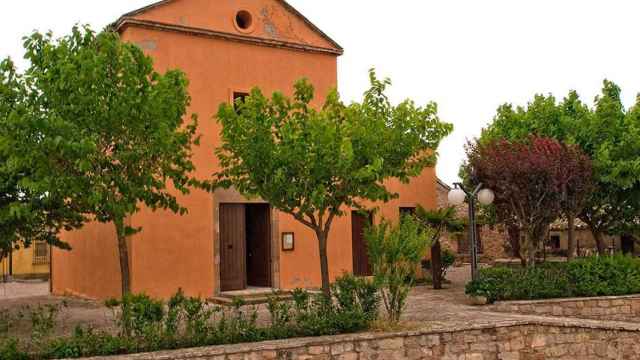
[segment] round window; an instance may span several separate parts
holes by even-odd
[[[247,32],[251,30],[252,28],[253,23],[253,19],[251,13],[245,10],[242,10],[237,12],[235,19],[235,23],[237,27],[240,31],[244,31]]]

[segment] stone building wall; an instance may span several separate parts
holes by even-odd
[[[479,227],[479,233],[482,245],[481,261],[486,262],[490,262],[496,259],[506,258],[510,257],[504,247],[507,242],[507,234],[501,225],[493,226],[483,225]],[[459,256],[463,261],[468,260],[469,254],[464,250],[460,250],[460,244],[468,244],[468,226],[464,233],[456,234],[445,233],[441,239],[443,246],[451,250]],[[449,207],[447,196],[451,188],[440,180],[438,180],[437,187],[437,203],[439,208]],[[465,203],[456,207],[456,214],[459,219],[468,219],[468,205]]]
[[[515,324],[504,326],[490,326],[467,329],[455,329],[447,331],[419,331],[388,334],[374,333],[300,339],[204,348],[104,358],[114,360],[230,360],[249,359],[253,360],[284,359],[326,360],[331,359],[353,360],[360,359],[430,359],[434,360],[457,359],[480,360],[499,359],[508,360],[559,359],[635,359],[640,352],[640,332],[637,328],[588,326],[581,326],[562,324],[540,324]]]
[[[492,311],[549,316],[553,316],[602,320],[640,322],[640,295],[631,295],[629,296],[618,296],[587,298],[554,299],[550,300],[520,301],[515,301],[499,302],[490,306]]]

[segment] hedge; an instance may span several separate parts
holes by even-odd
[[[597,256],[581,258],[565,263],[546,263],[530,268],[519,268],[497,267],[481,269],[478,279],[467,284],[465,291],[468,295],[486,297],[488,302],[511,300],[526,300],[573,297],[609,296],[633,294],[640,293],[640,259],[619,254],[610,256]]]

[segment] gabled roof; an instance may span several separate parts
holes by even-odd
[[[173,24],[161,24],[146,20],[133,19],[137,16],[164,5],[174,2],[178,0],[162,0],[124,14],[111,26],[117,31],[120,31],[125,25],[132,24],[143,26],[157,27],[175,31],[182,30],[200,35],[210,35],[218,37],[229,37],[233,40],[249,40],[249,36],[230,34],[205,29],[195,28]],[[344,50],[338,43],[321,30],[307,18],[285,0],[274,0],[279,3],[287,10],[299,18],[314,32],[324,39],[334,47],[333,49],[306,45],[294,44],[284,41],[278,41],[270,40],[266,41],[265,45],[272,45],[279,46],[275,43],[282,43],[281,45],[285,47],[291,47],[306,50],[332,53],[338,55],[342,55]]]
[[[442,187],[444,189],[448,191],[450,191],[452,188],[446,183],[438,177],[436,179],[438,185]]]

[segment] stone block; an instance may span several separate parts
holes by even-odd
[[[404,344],[404,339],[399,337],[395,338],[390,338],[384,339],[379,341],[378,344],[379,349],[386,350],[400,349],[403,348]]]
[[[328,346],[310,346],[307,351],[309,353],[307,354],[315,355],[327,353],[331,352],[330,351]]]

